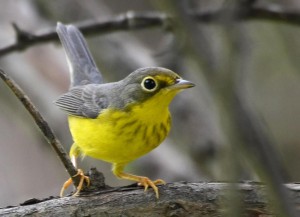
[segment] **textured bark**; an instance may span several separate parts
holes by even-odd
[[[160,193],[160,198],[156,199],[152,189],[145,192],[139,187],[125,187],[112,189],[108,188],[102,192],[94,192],[84,196],[76,197],[69,197],[48,199],[42,202],[38,200],[31,199],[22,206],[0,209],[0,216],[143,216],[147,217],[160,216],[223,216],[237,210],[240,202],[241,207],[239,208],[240,216],[276,216],[270,207],[272,207],[272,202],[269,203],[266,197],[266,190],[264,185],[257,183],[239,183],[235,184],[221,183],[188,183],[179,182],[172,183],[159,187]],[[296,209],[300,204],[299,197],[299,184],[287,184],[286,186]]]

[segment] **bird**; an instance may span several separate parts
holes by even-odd
[[[112,163],[112,172],[116,177],[137,182],[139,186],[143,186],[145,191],[150,187],[154,190],[156,197],[159,198],[159,193],[157,185],[166,183],[162,179],[152,180],[145,176],[140,176],[124,172],[125,166],[140,157],[148,153],[160,145],[168,135],[171,127],[171,116],[169,110],[169,105],[175,96],[184,89],[195,87],[194,83],[183,79],[173,71],[162,67],[145,67],[137,69],[120,81],[104,83],[101,72],[97,67],[89,49],[87,43],[79,29],[73,25],[64,25],[58,21],[56,30],[65,52],[71,79],[69,90],[58,98],[54,103],[62,110],[67,113],[69,126],[73,141],[69,154],[72,162],[78,171],[77,175],[81,176],[81,182],[73,196],[78,195],[82,189],[84,180],[89,184],[89,177],[84,175],[83,171],[77,168],[77,157],[82,156],[87,156],[107,162]],[[61,197],[65,189],[73,183],[69,178],[64,184],[61,191]]]

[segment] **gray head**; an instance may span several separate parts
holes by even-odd
[[[136,102],[143,102],[155,96],[159,96],[163,97],[170,102],[174,96],[181,90],[192,87],[195,85],[188,81],[182,79],[179,75],[172,71],[168,69],[160,67],[147,67],[138,69],[119,82],[122,89],[120,93],[121,98],[125,104]],[[169,96],[170,96],[173,95],[169,101]]]

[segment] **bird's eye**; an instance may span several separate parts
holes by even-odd
[[[141,84],[142,88],[147,91],[150,92],[154,91],[157,87],[157,83],[155,79],[151,77],[147,77],[145,78],[144,78]]]

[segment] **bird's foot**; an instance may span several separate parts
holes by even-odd
[[[78,169],[78,171],[76,175],[73,177],[80,176],[80,181],[78,186],[77,187],[76,192],[71,196],[77,196],[79,194],[83,187],[84,182],[86,182],[87,186],[91,185],[90,184],[90,178],[87,176],[85,176],[83,171],[84,170]],[[60,197],[64,196],[63,195],[63,193],[72,183],[72,178],[69,178],[63,185],[63,186],[60,192]]]
[[[148,187],[150,186],[154,191],[156,195],[156,198],[159,198],[159,193],[158,189],[156,185],[162,184],[166,184],[166,182],[164,180],[160,179],[158,179],[154,181],[151,180],[147,177],[139,177],[138,185],[140,186],[144,186],[144,190],[147,191]]]

